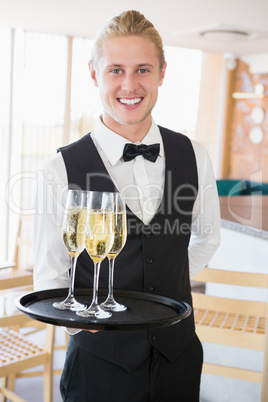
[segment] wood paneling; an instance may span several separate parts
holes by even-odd
[[[268,98],[262,99],[236,99],[233,103],[233,108],[230,140],[229,149],[229,173],[224,177],[235,178],[243,178],[250,179],[252,175],[257,176],[264,181],[268,182]],[[260,83],[264,85],[266,94],[268,94],[268,74],[251,74],[248,65],[238,59],[238,64],[235,79],[235,92],[254,92],[255,85]],[[261,144],[254,144],[251,140],[249,135],[252,127],[256,126],[251,117],[251,112],[255,106],[261,106],[265,112],[265,117],[263,122],[257,126],[261,127],[264,133],[264,138]]]

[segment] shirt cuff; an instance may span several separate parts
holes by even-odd
[[[73,328],[65,327],[66,332],[70,335],[75,335],[83,330],[81,329]]]

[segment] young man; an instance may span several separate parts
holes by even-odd
[[[85,136],[79,141],[64,148],[43,167],[43,180],[37,184],[38,199],[54,207],[54,213],[36,214],[35,225],[36,254],[34,276],[36,290],[68,286],[69,258],[62,242],[60,230],[65,190],[74,186],[87,190],[108,191],[119,191],[125,198],[128,210],[128,237],[125,247],[117,258],[114,281],[117,288],[149,292],[183,300],[192,305],[189,275],[199,272],[209,260],[219,244],[219,210],[216,186],[210,161],[203,147],[182,135],[156,125],[152,118],[151,112],[157,100],[158,88],[163,82],[166,66],[161,38],[153,25],[137,11],[127,11],[107,22],[97,36],[89,67],[91,76],[100,93],[103,106],[103,112],[93,132]],[[69,342],[61,383],[61,393],[64,401],[137,402],[188,402],[198,402],[200,378],[202,363],[202,347],[195,333],[193,314],[176,325],[160,329],[129,331],[74,331]],[[90,286],[92,282],[92,263],[85,250],[79,257],[76,274],[76,287]],[[100,277],[100,287],[107,287],[107,268],[104,260]],[[134,143],[143,147],[129,150],[125,148]]]

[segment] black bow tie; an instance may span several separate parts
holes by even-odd
[[[125,146],[123,152],[123,158],[125,162],[130,161],[136,157],[136,156],[141,155],[146,159],[152,162],[155,162],[159,154],[160,148],[160,144],[156,144],[150,145],[149,146],[145,145],[125,144]]]

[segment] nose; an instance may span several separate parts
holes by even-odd
[[[122,90],[129,94],[133,93],[137,89],[138,85],[137,79],[133,73],[129,73],[125,72],[121,85]]]

